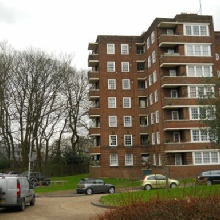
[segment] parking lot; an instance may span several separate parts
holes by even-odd
[[[91,202],[97,202],[101,195],[97,194],[88,196],[82,195],[77,195],[75,194],[71,196],[41,196],[36,198],[36,202],[34,206],[27,205],[24,212],[20,212],[14,209],[0,209],[0,219],[21,220],[31,219],[32,220],[46,220],[48,219],[59,220],[63,219],[68,220],[68,219],[75,220],[88,220],[93,218],[94,216],[107,210],[108,209],[92,205]]]

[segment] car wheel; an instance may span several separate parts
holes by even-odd
[[[209,179],[207,182],[207,185],[212,185],[212,183]]]
[[[19,207],[19,211],[24,211],[25,209],[25,202],[23,198]]]
[[[87,196],[88,195],[91,195],[93,192],[91,188],[88,188],[86,191]]]
[[[148,184],[149,185],[145,185],[144,188],[146,190],[151,190],[152,188],[152,186]]]
[[[30,204],[32,206],[34,206],[35,202],[35,196],[34,196],[31,201]]]
[[[178,186],[174,183],[171,183],[170,186],[170,188],[176,188]]]
[[[110,187],[108,190],[108,194],[109,193],[113,194],[115,191],[114,187]]]

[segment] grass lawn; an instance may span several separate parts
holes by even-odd
[[[186,186],[170,189],[155,189],[147,191],[145,190],[133,191],[121,193],[112,194],[104,196],[101,197],[101,202],[106,205],[119,206],[127,205],[130,204],[141,201],[159,200],[168,199],[186,199],[190,197],[199,197],[199,198],[203,197],[207,197],[211,195],[220,195],[220,189],[219,185],[213,185],[209,186],[203,185],[199,185],[201,186],[190,186],[186,187]]]
[[[59,181],[61,180],[65,181],[64,184],[58,183],[55,184],[52,182],[51,183],[49,186],[35,187],[35,193],[39,194],[49,192],[53,192],[65,190],[74,190],[82,177],[83,178],[89,177],[89,174],[81,174],[79,175],[70,176],[62,177],[56,177],[50,178],[51,181]],[[106,183],[110,183],[116,186],[117,190],[119,188],[131,187],[135,187],[140,186],[140,181],[124,179],[116,178],[102,178]]]

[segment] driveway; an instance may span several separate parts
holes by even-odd
[[[87,220],[91,219],[99,213],[102,213],[108,209],[92,205],[91,202],[97,202],[102,194],[95,194],[88,196],[84,195],[62,196],[41,196],[36,198],[36,202],[34,206],[27,205],[24,212],[20,212],[16,210],[12,209],[0,209],[0,219],[21,220],[49,220],[47,219],[56,220],[70,220],[68,219],[75,220]]]

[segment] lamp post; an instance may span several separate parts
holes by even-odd
[[[30,144],[29,151],[29,157],[28,170],[28,181],[30,178],[30,174],[31,164],[32,150],[32,144]],[[34,139],[38,138],[36,137],[34,137],[31,141],[30,143],[32,143]]]

